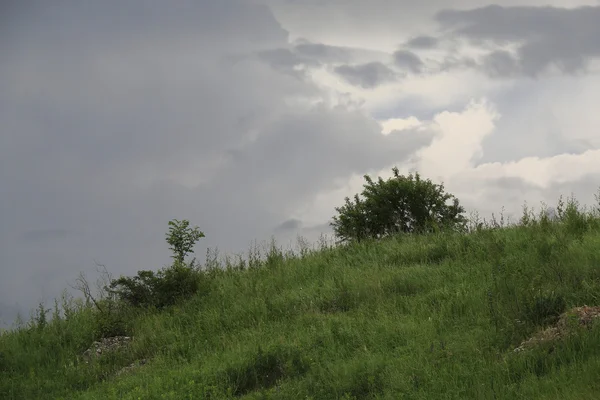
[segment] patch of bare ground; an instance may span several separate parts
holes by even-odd
[[[600,306],[589,306],[585,305],[583,306],[574,308],[560,315],[559,319],[555,324],[540,331],[530,338],[522,342],[518,347],[514,349],[514,352],[521,352],[527,349],[534,347],[539,344],[562,339],[572,334],[573,330],[578,327],[584,327],[590,329],[594,319],[600,316]]]
[[[129,344],[133,338],[126,336],[117,336],[113,337],[103,338],[99,341],[94,342],[83,354],[84,363],[88,363],[93,359],[97,359],[110,352],[119,351],[125,349]],[[132,371],[134,369],[147,363],[148,359],[141,359],[117,371],[115,375],[118,376],[124,373]]]

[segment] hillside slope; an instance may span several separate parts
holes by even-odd
[[[295,256],[272,249],[268,262],[254,268],[212,269],[204,273],[202,294],[163,311],[130,311],[106,322],[91,305],[81,304],[69,318],[56,319],[45,325],[25,327],[0,335],[0,399],[489,399],[600,399],[600,328],[591,314],[585,326],[561,317],[562,333],[515,352],[522,342],[557,324],[559,315],[575,307],[600,305],[600,220],[580,213],[559,222],[529,222],[527,226],[489,227],[467,234],[444,233],[432,236],[402,236],[336,248],[329,247]],[[81,355],[100,336],[131,336],[115,353],[105,348],[103,356],[88,360]]]

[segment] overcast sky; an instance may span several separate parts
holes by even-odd
[[[394,165],[404,172],[415,171],[445,185],[470,211],[519,213],[523,202],[555,204],[558,195],[574,193],[582,203],[591,204],[600,182],[600,0],[503,0],[499,6],[484,0],[426,1],[364,0],[106,0],[91,2],[60,0],[8,0],[0,6],[0,321],[11,322],[19,309],[26,317],[39,300],[50,303],[82,270],[93,276],[94,260],[104,264],[116,276],[167,265],[170,254],[164,237],[169,219],[188,219],[206,233],[196,251],[202,261],[207,245],[228,253],[247,250],[252,240],[264,241],[274,235],[283,246],[293,245],[298,234],[314,243],[346,196],[361,191],[364,173],[389,177]]]

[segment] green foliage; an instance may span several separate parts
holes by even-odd
[[[198,227],[190,228],[188,219],[180,221],[175,219],[168,222],[169,227],[169,231],[167,234],[167,243],[172,247],[168,248],[174,252],[173,258],[179,263],[183,263],[185,256],[189,253],[193,253],[193,247],[199,239],[205,237],[204,233],[200,231]]]
[[[36,328],[42,330],[47,326],[47,314],[50,310],[46,309],[43,303],[41,302],[40,302],[37,309],[34,318],[33,316],[32,326],[38,327]]]
[[[138,271],[137,276],[131,277],[121,277],[111,282],[109,290],[119,296],[120,299],[135,307],[148,308],[154,307],[159,309],[172,305],[197,293],[200,287],[201,272],[186,266],[176,263],[172,266],[155,272],[147,270]]]
[[[464,209],[453,195],[445,193],[443,184],[435,184],[428,180],[422,180],[419,174],[404,176],[399,174],[399,170],[394,166],[393,171],[394,176],[386,181],[379,177],[376,182],[368,175],[364,176],[366,182],[361,198],[357,193],[352,201],[346,196],[344,205],[335,209],[339,215],[333,217],[332,226],[336,236],[343,242],[356,240],[361,241],[368,238],[376,239],[393,234],[402,233],[427,233],[450,229],[457,230],[463,230],[466,225],[466,219],[463,215]]]
[[[119,304],[111,300],[105,301],[106,311],[104,312],[94,312],[94,337],[98,338],[102,338],[118,336],[127,336],[130,334],[131,326],[130,327],[131,317],[134,315],[132,310],[125,304]]]
[[[187,265],[183,260],[188,253],[193,253],[193,247],[200,238],[204,237],[204,233],[199,231],[198,227],[190,228],[187,220],[180,221],[173,220],[169,222],[169,229],[166,240],[174,254],[172,256],[175,260],[172,266],[160,270],[156,272],[145,270],[138,271],[137,277],[121,277],[112,281],[107,289],[110,293],[115,295],[121,300],[135,307],[160,309],[174,304],[197,293],[200,287],[201,273],[193,267],[193,261]]]
[[[543,293],[539,290],[525,305],[522,319],[528,321],[537,326],[538,326],[554,322],[562,312],[564,312],[567,306],[566,301],[563,296],[553,291],[548,293]]]

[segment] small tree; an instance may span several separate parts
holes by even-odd
[[[399,174],[399,170],[395,166],[393,170],[394,177],[384,181],[380,176],[376,182],[368,175],[364,176],[366,182],[361,198],[357,193],[354,197],[354,202],[347,197],[343,206],[335,208],[339,215],[333,217],[332,227],[337,238],[342,242],[355,240],[359,241],[369,238],[380,238],[387,235],[398,233],[424,233],[447,229],[465,229],[467,219],[463,216],[464,208],[459,204],[459,200],[452,195],[444,192],[444,184],[435,184],[428,180],[422,180],[419,174],[404,176]]]
[[[193,253],[193,247],[199,239],[205,237],[204,233],[200,231],[198,227],[190,228],[188,219],[180,221],[175,219],[168,222],[169,226],[169,231],[167,234],[167,241],[170,246],[170,250],[174,252],[173,258],[175,259],[175,263],[182,265],[185,257],[189,253]]]

